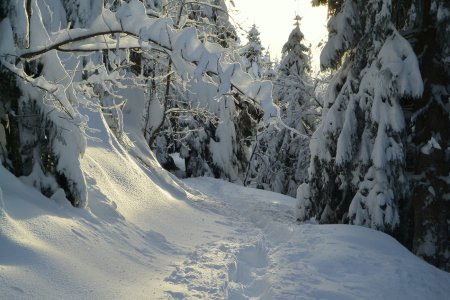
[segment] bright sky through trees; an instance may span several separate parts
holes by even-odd
[[[283,44],[287,41],[289,34],[293,28],[294,24],[294,18],[298,13],[302,18],[301,25],[301,29],[305,36],[307,43],[311,43],[313,50],[313,63],[316,68],[318,64],[319,50],[316,46],[322,39],[326,37],[326,7],[312,7],[309,0],[281,0],[276,2],[264,0],[234,0],[235,7],[238,11],[237,15],[233,16],[233,19],[240,24],[244,29],[248,30],[254,22],[256,24],[261,34],[261,40],[264,47],[269,48],[273,58],[277,57],[281,59],[281,51]],[[245,42],[245,33],[243,39]]]

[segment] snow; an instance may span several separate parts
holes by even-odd
[[[442,149],[441,147],[434,137],[431,137],[429,141],[421,148],[421,152],[424,154],[429,155],[434,151],[433,149],[441,150]]]
[[[25,10],[26,0],[17,0],[15,1],[11,1],[11,11],[12,9],[11,18],[12,16],[11,24],[14,30],[15,38],[20,46],[25,47],[29,46],[29,27],[28,19],[26,15],[26,8]]]
[[[32,11],[30,22],[30,31],[29,35],[30,43],[30,48],[45,46],[46,43],[49,42],[50,38],[45,28],[40,9],[38,5],[37,1],[33,1],[31,5]]]
[[[357,121],[355,113],[355,107],[356,105],[354,97],[351,97],[349,102],[348,107],[345,113],[345,119],[343,123],[341,134],[339,136],[337,144],[336,157],[336,164],[340,165],[352,159],[352,153],[348,152],[354,149],[353,144],[355,139],[354,138],[355,132],[357,128]]]
[[[444,7],[444,4],[440,2],[437,13],[437,19],[439,23],[450,16],[450,12],[448,8]]]
[[[44,298],[49,299],[85,298],[96,299],[141,298],[162,299],[384,299],[446,299],[450,291],[450,274],[439,270],[413,255],[388,235],[362,227],[342,225],[297,224],[293,215],[296,200],[279,194],[244,187],[212,178],[200,178],[178,181],[161,169],[140,140],[129,140],[126,147],[115,139],[99,112],[89,111],[89,127],[99,129],[93,132],[81,163],[88,184],[89,201],[85,208],[73,208],[58,190],[49,200],[0,166],[0,293],[4,299]],[[132,127],[124,127],[129,135],[135,137]]]
[[[0,54],[3,60],[4,58],[4,54],[9,53],[14,53],[15,49],[14,45],[13,32],[12,32],[10,20],[7,17],[0,22]]]
[[[330,18],[327,25],[329,36],[328,40],[320,55],[321,68],[328,68],[332,66],[334,61],[339,54],[348,49],[352,44],[354,37],[354,29],[355,23],[354,19],[356,9],[352,1],[344,1],[341,11],[334,16]]]
[[[378,56],[382,65],[381,72],[388,70],[396,80],[398,91],[400,95],[408,95],[417,98],[421,96],[424,88],[417,58],[411,46],[399,33],[395,32],[385,42]]]
[[[178,31],[174,29],[173,21],[169,18],[151,19],[147,17],[145,6],[141,1],[134,0],[122,4],[115,14],[107,10],[98,11],[100,1],[91,4],[92,12],[88,27],[62,30],[53,33],[46,29],[37,3],[33,2],[33,10],[37,14],[32,14],[31,21],[32,38],[30,48],[23,47],[20,51],[10,48],[0,47],[0,54],[14,54],[24,57],[33,57],[57,48],[68,50],[104,49],[110,46],[115,47],[134,47],[139,43],[143,48],[154,47],[162,49],[170,55],[175,69],[180,77],[186,80],[193,75],[197,77],[208,72],[215,74],[222,75],[218,89],[219,96],[228,93],[232,86],[256,103],[260,104],[265,113],[264,118],[268,120],[278,115],[278,111],[272,100],[272,84],[268,81],[254,81],[241,69],[239,64],[224,59],[228,51],[217,44],[201,43],[194,28],[188,28]],[[65,92],[62,85],[53,87],[44,77],[29,81],[41,88],[54,91],[53,93],[73,118],[77,117],[72,111],[67,103]],[[119,43],[103,38],[105,42],[101,42],[101,36],[106,32],[122,32],[130,36]],[[7,34],[5,41],[12,45],[9,32],[10,21],[6,20],[1,26],[0,33]],[[87,11],[86,4],[78,8],[80,13]],[[24,32],[24,39],[29,34]],[[16,33],[21,31],[15,27]]]
[[[394,229],[399,223],[399,201],[409,193],[405,180],[406,143],[401,139],[405,135],[406,125],[402,107],[404,99],[420,98],[424,90],[424,84],[422,79],[417,57],[408,41],[397,31],[391,20],[391,0],[361,2],[344,0],[339,12],[330,18],[328,26],[329,38],[321,54],[322,68],[335,68],[340,69],[329,83],[321,123],[311,142],[310,189],[315,205],[309,210],[302,206],[306,203],[299,198],[299,216],[312,217],[326,217],[327,208],[331,216],[335,214],[334,208],[348,207],[346,200],[351,194],[352,200],[348,213],[345,208],[340,215],[324,219],[328,222],[338,222],[349,219],[352,224],[368,226],[380,230]],[[324,184],[333,180],[337,185],[328,189],[323,189]],[[336,197],[336,191],[342,192],[342,197]]]

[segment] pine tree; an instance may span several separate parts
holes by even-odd
[[[313,98],[313,83],[308,73],[311,69],[310,62],[309,48],[304,45],[304,36],[300,29],[300,17],[297,16],[295,26],[282,49],[282,58],[278,68],[278,75],[274,83],[274,99],[280,107],[281,120],[284,124],[270,124],[260,135],[256,151],[253,174],[253,181],[257,186],[277,192],[295,196],[298,185],[306,179],[307,162],[309,161],[308,136],[311,135],[319,118],[317,105]],[[296,132],[291,129],[287,129],[286,126],[293,128]]]
[[[248,42],[243,48],[241,56],[244,58],[245,70],[255,78],[259,80],[262,76],[262,60],[264,47],[262,45],[260,38],[260,34],[255,24],[254,23],[248,33],[247,38]]]
[[[264,55],[261,60],[262,80],[264,80],[275,81],[275,80],[277,76],[275,68],[278,64],[272,60],[269,50],[267,49]]]
[[[344,53],[349,53],[330,85],[322,123],[311,141],[311,159],[309,183],[300,189],[298,218],[304,220],[316,216],[322,223],[337,222],[349,222],[391,232],[399,227],[399,202],[405,199],[408,189],[405,174],[405,155],[404,151],[405,123],[400,101],[406,97],[420,97],[423,87],[416,57],[409,44],[397,31],[391,21],[391,8],[390,1],[370,1],[364,4],[349,0],[345,0],[341,9],[329,22],[330,38],[321,55],[322,67],[338,66]]]
[[[303,44],[304,40],[304,35],[300,29],[300,25],[301,17],[297,15],[295,19],[296,23],[294,28],[290,34],[287,42],[283,45],[282,52],[282,59],[278,67],[280,76],[284,77],[295,76],[303,76],[307,73],[311,71],[310,56],[310,49]]]
[[[414,252],[440,267],[449,270],[449,233],[447,224],[450,219],[448,204],[449,183],[447,179],[449,171],[448,149],[449,137],[448,97],[449,67],[445,62],[449,57],[449,43],[444,32],[449,23],[449,4],[445,1],[404,1],[374,0],[363,3],[358,1],[328,1],[332,17],[329,22],[329,40],[321,55],[322,67],[340,68],[329,85],[322,123],[311,141],[311,158],[309,182],[300,187],[298,193],[298,219],[303,221],[315,216],[321,223],[335,223],[346,222],[370,227],[391,233]],[[420,53],[419,60],[414,53]]]
[[[229,18],[228,8],[225,0],[207,0],[203,1],[197,0],[192,1],[180,0],[173,1],[151,0],[154,2],[164,2],[156,7],[164,7],[164,12],[174,19],[174,23],[179,27],[193,27],[198,29],[199,33],[199,37],[203,42],[207,41],[217,43],[226,48],[234,46],[237,39],[237,35],[234,27]]]

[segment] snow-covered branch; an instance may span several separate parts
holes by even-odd
[[[99,38],[103,38],[107,35],[124,34],[135,38],[135,42],[129,41],[121,43],[120,47],[124,48],[149,47],[158,47],[170,55],[176,70],[182,77],[191,76],[203,76],[204,73],[218,76],[220,82],[219,93],[226,94],[231,87],[251,100],[261,105],[265,113],[266,118],[277,116],[278,112],[272,101],[272,84],[267,81],[254,81],[249,75],[244,72],[238,63],[225,61],[224,57],[225,49],[219,45],[211,43],[202,43],[198,38],[195,28],[188,28],[178,31],[174,29],[173,21],[168,18],[150,19],[147,15],[144,5],[139,0],[134,0],[122,5],[116,13],[104,10],[88,29],[76,28],[58,32],[39,44],[29,48],[18,50],[19,56],[24,59],[30,59],[46,53],[52,50],[65,51],[87,51],[104,50],[104,42],[99,41]],[[76,44],[83,41],[82,47]]]

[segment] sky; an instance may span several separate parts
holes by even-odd
[[[326,24],[326,7],[311,7],[310,0],[280,0],[276,1],[262,0],[234,0],[236,12],[231,13],[232,19],[247,30],[255,23],[259,31],[262,43],[265,48],[269,48],[272,58],[281,58],[281,51],[282,47],[287,40],[291,31],[294,27],[294,18],[298,13],[302,18],[300,27],[305,36],[305,45],[311,44],[313,48],[313,64],[318,67],[319,61],[320,50],[316,47],[319,42],[327,37]],[[246,42],[245,36],[242,41]]]

